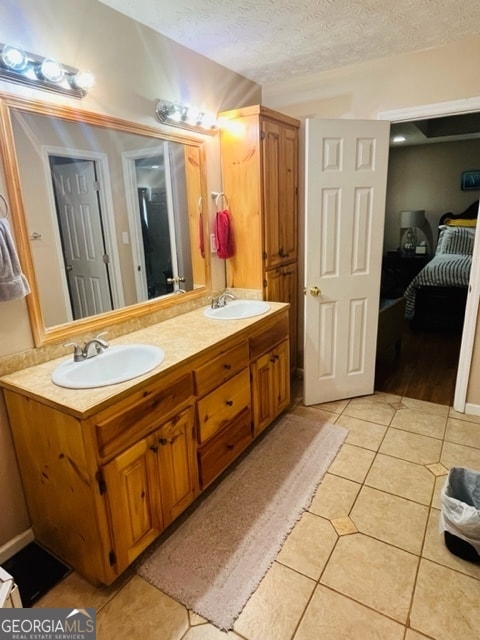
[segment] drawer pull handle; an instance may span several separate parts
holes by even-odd
[[[231,400],[227,400],[226,403],[226,405],[231,406],[233,406],[233,401]]]
[[[166,438],[159,438],[158,441],[160,445],[165,446],[168,442]]]
[[[224,367],[226,370],[230,370],[232,366],[231,364],[226,363],[225,365],[224,363]]]
[[[151,447],[150,445],[150,450],[155,453],[159,452],[158,451],[158,446],[154,445],[152,445]]]
[[[233,450],[234,448],[234,444],[227,444],[226,447],[229,450]]]

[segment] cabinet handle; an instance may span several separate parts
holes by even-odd
[[[279,360],[279,356],[278,354],[274,354],[270,359],[270,362],[274,363]]]
[[[152,445],[151,447],[150,445],[150,450],[155,453],[159,452],[158,451],[158,446],[156,445]]]
[[[229,450],[233,450],[235,445],[233,444],[227,444],[226,447]]]
[[[168,443],[167,439],[163,438],[159,438],[158,441],[160,445],[164,446]]]
[[[224,363],[224,367],[226,370],[230,370],[232,367],[232,365],[227,363],[225,365]]]
[[[287,258],[289,254],[284,251],[283,248],[280,248],[279,251],[279,256],[283,258]]]
[[[227,400],[226,403],[226,405],[231,406],[233,406],[233,400]]]

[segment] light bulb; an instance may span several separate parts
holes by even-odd
[[[54,60],[49,58],[45,58],[42,63],[40,69],[40,73],[44,79],[54,83],[59,83],[63,80],[65,73],[63,68],[58,62]]]
[[[71,78],[71,82],[75,88],[82,90],[88,90],[92,88],[95,84],[95,76],[91,72],[87,71],[79,71]]]
[[[5,66],[10,69],[14,71],[21,72],[27,67],[28,61],[27,55],[23,49],[10,45],[6,44],[2,50],[2,59]]]

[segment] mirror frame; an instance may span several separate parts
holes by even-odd
[[[109,128],[124,132],[192,145],[199,148],[201,162],[200,173],[202,203],[207,203],[206,167],[204,141],[193,137],[168,132],[149,126],[114,117],[61,105],[56,105],[37,100],[31,100],[0,92],[0,152],[3,163],[7,194],[9,201],[9,215],[15,237],[19,259],[24,273],[30,285],[31,293],[26,296],[26,301],[34,343],[36,347],[58,342],[79,334],[100,329],[177,305],[186,301],[203,297],[211,291],[211,268],[209,251],[205,251],[205,286],[183,294],[161,297],[131,305],[115,310],[47,328],[45,327],[29,239],[21,187],[20,175],[16,152],[11,113],[12,109],[58,118],[72,122],[81,122],[96,126]],[[208,215],[203,215],[204,237],[208,239]]]

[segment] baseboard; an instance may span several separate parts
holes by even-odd
[[[467,403],[465,405],[465,414],[470,415],[480,416],[480,405],[477,404]]]
[[[11,539],[7,543],[0,547],[0,565],[4,562],[9,559],[19,551],[33,541],[34,537],[33,531],[30,527],[29,529]]]

